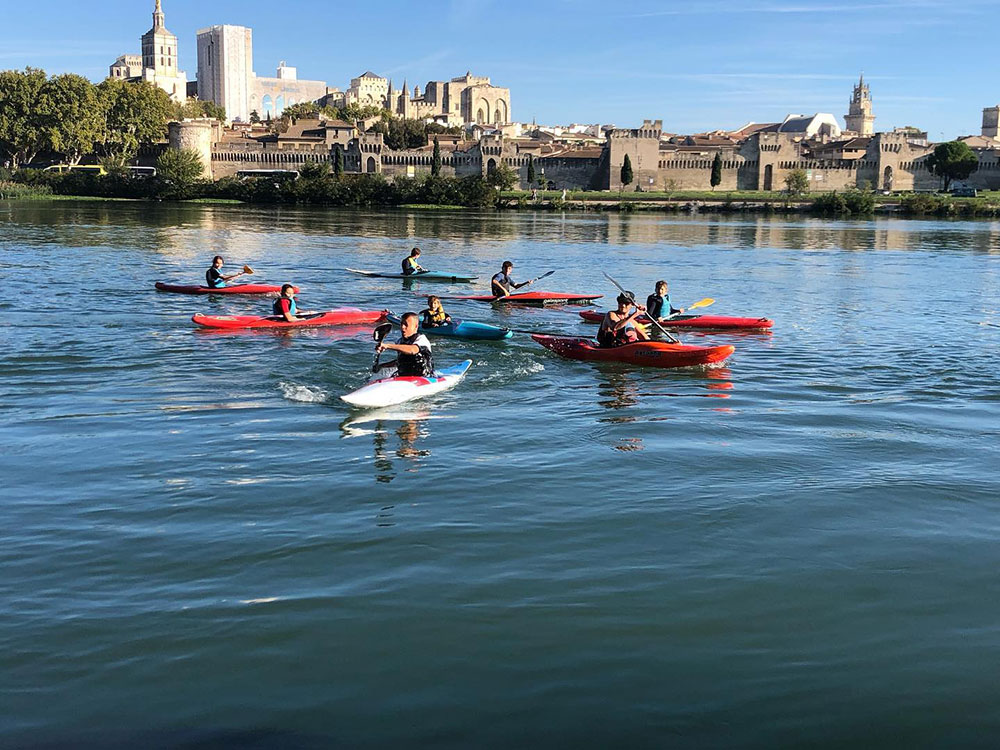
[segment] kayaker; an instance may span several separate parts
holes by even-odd
[[[212,265],[206,272],[206,278],[207,286],[211,288],[222,288],[227,286],[227,282],[240,276],[244,275],[245,271],[229,275],[223,275],[221,271],[224,261],[222,256],[216,255],[213,259]]]
[[[645,312],[645,307],[635,305],[634,297],[629,294],[620,294],[617,298],[618,309],[607,312],[598,331],[597,338],[598,344],[602,347],[615,347],[650,339],[643,329],[636,327],[634,322],[636,317]]]
[[[648,296],[646,307],[649,317],[658,320],[684,312],[684,308],[673,308],[670,299],[668,283],[664,279],[656,282],[654,293]],[[663,311],[667,311],[665,315]]]
[[[273,304],[273,315],[284,318],[286,322],[295,322],[300,319],[297,315],[298,310],[294,296],[295,288],[292,284],[284,284],[281,289],[281,295],[277,298]]]
[[[397,344],[383,343],[376,348],[376,352],[380,353],[386,349],[398,352],[396,360],[380,364],[378,370],[395,367],[399,377],[413,376],[428,376],[433,375],[433,364],[431,346],[429,341],[425,335],[419,332],[419,316],[414,312],[406,312],[401,318],[400,326],[402,334]]]
[[[514,291],[532,283],[531,281],[524,282],[519,284],[514,282],[510,275],[510,271],[514,268],[514,263],[508,260],[502,264],[502,270],[491,278],[491,291],[494,297],[500,298],[508,296]]]
[[[438,327],[451,322],[451,317],[445,311],[439,298],[435,295],[431,295],[427,298],[428,308],[421,312],[421,323],[423,327]]]
[[[402,261],[402,272],[404,276],[408,276],[428,272],[417,261],[422,252],[419,248],[415,247],[411,250],[410,255]]]

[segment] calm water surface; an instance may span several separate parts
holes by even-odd
[[[0,202],[0,478],[0,746],[474,746],[993,745],[1000,730],[1000,449],[1000,223],[878,220],[874,222],[559,214],[358,213],[237,207]],[[665,277],[678,304],[714,296],[714,313],[774,317],[773,335],[684,335],[691,343],[733,343],[738,350],[724,369],[660,371],[560,360],[521,335],[506,344],[434,340],[438,363],[475,360],[467,380],[451,393],[374,414],[351,412],[337,397],[360,383],[373,355],[367,329],[221,334],[195,331],[190,314],[267,312],[268,300],[191,297],[154,292],[154,280],[198,283],[214,252],[255,267],[262,281],[298,283],[303,308],[349,305],[419,309],[418,292],[462,293],[467,287],[360,278],[342,268],[394,269],[412,245],[423,247],[425,266],[489,274],[509,257],[521,279],[555,268],[544,289],[615,293],[599,273],[606,268],[644,296]],[[458,301],[447,305],[456,316],[540,331],[593,332],[570,307],[503,311]]]

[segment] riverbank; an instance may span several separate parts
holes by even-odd
[[[200,181],[180,186],[158,178],[146,179],[77,173],[41,173],[26,171],[15,176],[13,181],[0,181],[0,199],[59,200],[141,200],[182,202],[319,205],[332,207],[405,208],[452,211],[475,209],[693,213],[811,214],[829,216],[866,216],[876,214],[973,218],[1000,216],[1000,191],[985,192],[976,197],[918,193],[884,195],[862,190],[793,195],[783,192],[753,191],[672,191],[650,192],[501,190],[488,179],[439,177],[399,178],[389,182],[382,175],[304,176],[295,180],[256,179],[242,180],[227,178],[215,182]]]

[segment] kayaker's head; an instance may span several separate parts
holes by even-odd
[[[419,318],[416,312],[407,312],[402,315],[400,325],[401,332],[404,337],[408,337],[417,333],[419,322]]]
[[[669,289],[668,284],[665,280],[661,280],[656,282],[655,289],[655,293],[660,296],[663,296],[667,294]]]
[[[502,272],[507,275],[514,267],[514,263],[508,260],[503,262],[502,267]]]
[[[428,308],[433,312],[435,312],[440,309],[441,305],[440,299],[434,295],[430,295],[427,299]]]
[[[294,296],[294,286],[291,284],[284,284],[281,288],[281,296],[286,297],[290,297]]]
[[[626,312],[634,303],[634,297],[629,293],[623,293],[618,295],[617,302],[620,312]]]
[[[220,255],[216,255],[213,259],[212,266],[217,269],[223,267],[224,263],[223,257]]]
[[[411,251],[410,256],[411,258],[415,258],[420,256],[421,255],[421,251],[418,247],[414,247]]]

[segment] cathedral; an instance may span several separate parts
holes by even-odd
[[[176,102],[184,102],[187,97],[187,80],[186,73],[178,70],[178,50],[177,37],[165,27],[165,19],[160,0],[155,0],[152,28],[141,36],[141,55],[126,54],[119,57],[109,68],[109,78],[133,81],[144,80],[162,89]]]

